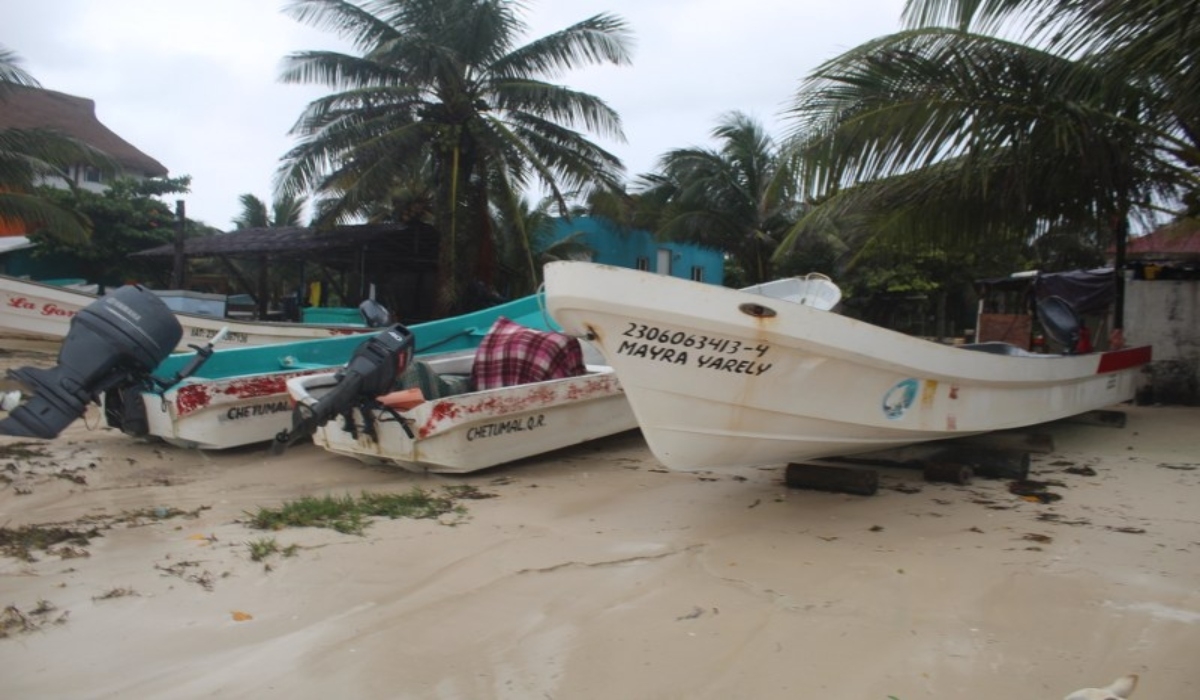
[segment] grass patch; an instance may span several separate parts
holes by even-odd
[[[249,526],[263,530],[280,530],[286,527],[320,527],[332,529],[342,533],[362,535],[371,517],[435,519],[445,514],[465,515],[466,510],[457,503],[461,499],[490,497],[469,486],[455,486],[445,489],[442,496],[418,487],[401,494],[386,494],[363,492],[359,497],[341,496],[308,497],[285,503],[279,508],[260,508],[257,513],[250,514]]]
[[[62,544],[74,545],[80,547],[87,546],[92,538],[102,536],[97,528],[86,530],[77,530],[56,525],[30,525],[17,528],[0,527],[0,553],[28,562],[38,561],[32,554],[36,551],[49,551],[51,547]]]
[[[298,545],[293,544],[285,547],[281,547],[275,538],[261,538],[258,540],[252,541],[247,543],[250,553],[251,559],[256,562],[263,561],[272,555],[276,554],[280,554],[284,557],[290,557],[294,556],[298,550]]]

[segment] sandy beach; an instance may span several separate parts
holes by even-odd
[[[0,525],[7,534],[32,526],[67,528],[84,536],[17,556],[11,548],[0,558],[0,605],[7,606],[0,648],[0,698],[761,698],[1047,700],[1133,672],[1141,675],[1136,700],[1183,700],[1200,696],[1200,408],[1123,405],[1124,429],[1063,422],[1038,428],[1054,436],[1054,452],[1034,455],[1030,478],[1045,483],[1049,498],[1021,497],[1003,480],[976,479],[966,485],[924,482],[917,471],[884,469],[879,493],[868,497],[787,488],[782,465],[731,474],[674,473],[660,466],[636,431],[464,477],[422,475],[366,465],[302,444],[275,458],[260,446],[223,452],[191,451],[133,439],[104,427],[95,409],[52,442],[0,437]],[[466,495],[465,484],[481,497],[458,500],[462,512],[433,519],[373,519],[360,536],[319,528],[254,529],[251,514],[304,497],[411,491]],[[2,367],[53,363],[52,347],[5,341]],[[269,541],[281,550],[255,560],[252,544]]]

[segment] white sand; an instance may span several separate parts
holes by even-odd
[[[137,441],[98,425],[95,411],[44,446],[51,458],[0,459],[11,482],[0,486],[0,526],[65,523],[156,508],[196,511],[196,516],[112,523],[73,559],[37,551],[36,563],[0,556],[0,603],[28,613],[44,600],[56,607],[37,630],[0,639],[0,698],[757,698],[1057,700],[1080,686],[1102,685],[1129,671],[1142,675],[1136,700],[1183,700],[1200,696],[1200,408],[1122,406],[1130,419],[1125,429],[1055,424],[1056,453],[1035,456],[1032,479],[1062,481],[1055,504],[1030,503],[1009,492],[1005,481],[978,479],[968,486],[924,483],[918,473],[886,469],[879,495],[864,497],[787,489],[781,467],[749,470],[739,476],[674,473],[661,468],[636,432],[465,477],[425,476],[366,466],[304,444],[275,459],[263,447],[208,454]],[[455,526],[428,520],[376,520],[359,536],[306,528],[267,533],[246,526],[246,513],[308,495],[400,492],[468,483],[497,497],[463,502],[469,515]],[[299,552],[254,563],[247,543],[272,537]],[[1096,476],[1067,473],[1071,466],[1094,468]],[[9,356],[6,365],[27,364],[32,355]],[[23,440],[0,436],[0,449]],[[56,475],[74,470],[83,484]]]

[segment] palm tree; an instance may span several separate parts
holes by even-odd
[[[272,261],[268,255],[261,255],[254,264],[231,260],[219,260],[224,271],[238,280],[243,289],[255,290],[252,295],[260,315],[265,315],[270,297],[274,297],[289,305],[284,310],[290,312],[293,320],[300,320],[303,290],[297,291],[309,277],[308,267],[319,267],[302,260],[297,262],[298,267],[294,268]],[[305,197],[284,193],[277,196],[269,207],[265,201],[250,193],[245,193],[239,196],[242,211],[232,221],[236,230],[259,228],[281,228],[301,226],[304,207],[307,201]],[[291,301],[283,301],[295,299],[297,305],[290,307]]]
[[[801,211],[796,174],[788,149],[779,148],[756,120],[737,111],[724,115],[711,133],[720,143],[718,148],[691,148],[668,151],[659,161],[659,172],[645,176],[640,180],[641,197],[664,204],[657,234],[664,239],[683,241],[724,251],[745,275],[746,285],[770,280],[772,276],[772,257],[781,239],[799,218]]]
[[[81,214],[58,206],[37,193],[36,188],[46,180],[60,177],[65,166],[84,163],[112,171],[114,166],[108,158],[88,146],[61,134],[43,129],[10,129],[0,129],[0,231],[28,231],[43,230],[48,234],[65,241],[81,242],[87,240],[91,230],[91,223]],[[19,65],[20,58],[13,52],[0,45],[0,110],[7,95],[17,87],[38,87],[38,82]]]
[[[269,211],[266,203],[253,194],[245,193],[240,196],[239,200],[242,206],[241,212],[232,222],[236,229],[293,227],[301,225],[306,198],[285,193],[277,197],[273,202]]]
[[[805,141],[805,184],[828,199],[792,233],[854,213],[857,230],[902,239],[973,245],[985,240],[1030,241],[1051,230],[1102,231],[1117,242],[1118,260],[1132,219],[1151,217],[1164,205],[1200,188],[1200,88],[1195,68],[1200,48],[1200,22],[1191,0],[1139,3],[1126,0],[909,0],[904,12],[909,29],[864,44],[821,65],[804,83],[791,110],[797,136]],[[1028,28],[1011,38],[1014,28]]]
[[[523,196],[516,201],[496,206],[494,216],[500,265],[509,273],[505,291],[508,297],[522,296],[536,291],[542,282],[541,267],[552,260],[589,259],[597,252],[586,244],[584,231],[576,231],[561,237],[555,237],[556,221],[553,212],[557,204],[552,197],[546,197],[535,203]],[[564,220],[570,222],[573,217],[590,215],[577,205]]]
[[[397,182],[407,182],[416,171],[432,176],[434,224],[440,235],[438,312],[448,313],[472,282],[490,284],[495,252],[490,213],[493,198],[515,201],[518,193],[538,183],[566,208],[564,192],[597,184],[615,186],[623,170],[619,160],[574,129],[577,125],[606,136],[622,138],[619,116],[599,98],[545,80],[586,64],[628,64],[630,36],[625,21],[605,12],[520,46],[516,42],[528,27],[518,15],[523,3],[513,0],[295,0],[284,10],[300,21],[334,31],[352,42],[359,55],[322,51],[298,52],[287,57],[282,81],[293,83],[323,83],[335,92],[310,104],[292,130],[301,142],[286,155],[278,176],[286,192],[308,191],[345,201],[348,207],[322,209],[327,219],[342,216],[355,207],[387,199]]]

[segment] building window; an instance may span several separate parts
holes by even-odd
[[[648,257],[644,256],[638,256],[636,262],[636,269],[642,271],[649,271],[649,261]]]
[[[698,282],[704,282],[704,271],[703,267],[699,266],[691,266],[691,280]]]
[[[102,178],[101,171],[97,168],[90,166],[86,166],[84,170],[84,181],[91,183],[102,183]]]
[[[671,250],[665,248],[661,248],[657,250],[656,272],[661,275],[671,275],[672,271],[671,266],[672,254]]]

